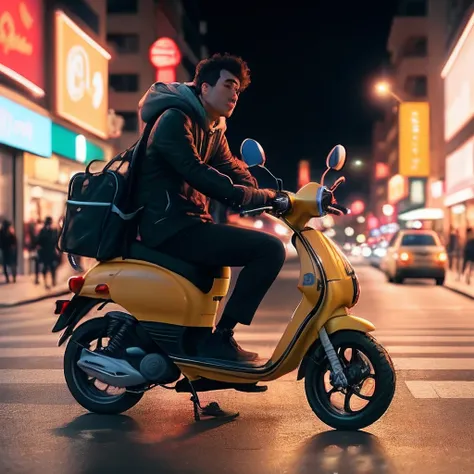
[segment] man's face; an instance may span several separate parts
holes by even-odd
[[[236,77],[226,70],[222,70],[219,78],[214,87],[206,83],[202,84],[202,96],[205,102],[220,116],[228,118],[230,117],[237,103],[240,87],[240,82],[237,77]]]

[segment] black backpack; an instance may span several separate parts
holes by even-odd
[[[119,257],[126,257],[130,243],[136,239],[137,234],[138,218],[141,208],[134,208],[131,196],[138,160],[145,155],[148,138],[155,122],[154,121],[147,124],[139,140],[129,148],[117,155],[98,172],[91,172],[91,166],[100,160],[91,161],[84,171],[77,173],[70,179],[65,215],[58,242],[58,249],[63,252],[78,256],[93,258],[100,261],[104,261]]]

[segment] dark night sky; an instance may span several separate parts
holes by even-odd
[[[252,83],[241,96],[236,110],[228,123],[227,135],[234,153],[238,153],[240,142],[247,137],[252,137],[261,143],[267,154],[267,166],[275,173],[286,178],[287,189],[293,190],[296,182],[297,161],[304,157],[310,158],[314,169],[322,168],[327,152],[338,142],[347,147],[349,160],[352,147],[370,146],[372,122],[381,114],[380,105],[371,94],[370,85],[387,62],[386,45],[391,22],[396,6],[396,0],[314,0],[283,2],[278,7],[276,1],[260,0],[231,2],[200,0],[201,17],[208,21],[207,45],[211,54],[215,52],[227,52],[242,56],[251,69]],[[351,188],[360,187],[353,182]]]

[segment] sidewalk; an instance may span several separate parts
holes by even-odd
[[[461,282],[457,280],[457,274],[449,269],[446,274],[445,285],[446,288],[474,299],[474,275],[472,275],[470,285],[467,284],[464,277]]]
[[[74,274],[74,272],[67,263],[60,266],[57,273],[57,285],[48,290],[45,288],[42,275],[40,275],[40,284],[35,286],[34,279],[34,275],[30,275],[26,276],[22,275],[18,276],[16,283],[6,284],[3,274],[0,275],[0,308],[6,308],[34,302],[53,297],[64,295],[69,293],[67,282],[68,278]],[[47,280],[51,282],[49,274]]]

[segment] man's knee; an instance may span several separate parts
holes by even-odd
[[[282,241],[278,238],[269,234],[265,237],[267,237],[263,243],[262,247],[267,255],[274,261],[276,265],[282,266],[285,260],[286,256],[286,250],[284,245]]]

